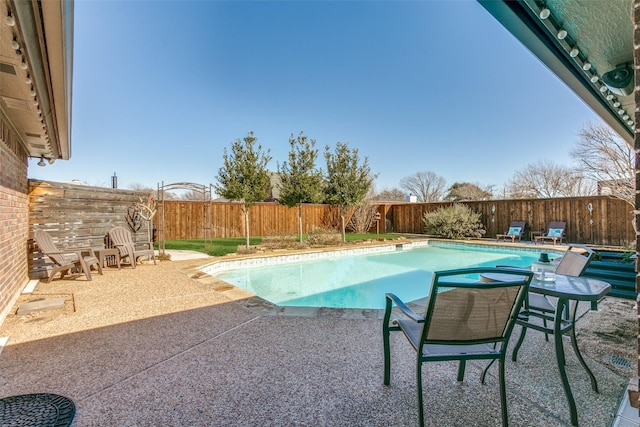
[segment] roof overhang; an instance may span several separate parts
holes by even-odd
[[[631,20],[632,0],[620,0],[616,2],[575,0],[519,0],[515,1],[499,0],[477,0],[480,4],[571,89],[616,132],[629,143],[633,144],[635,103],[633,93],[620,94],[620,89],[606,85],[603,77],[620,64],[633,62],[633,26]],[[558,36],[562,30],[566,31],[563,38]]]
[[[73,2],[69,0],[26,1],[20,0],[10,0],[0,3],[0,90],[0,118],[30,157],[43,157],[50,160],[70,158],[72,83],[73,21]]]

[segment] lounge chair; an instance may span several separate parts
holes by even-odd
[[[499,379],[503,427],[508,425],[504,364],[507,346],[518,312],[527,293],[533,274],[529,271],[488,268],[465,269],[444,271],[434,273],[424,316],[418,315],[393,294],[386,294],[386,306],[383,327],[384,361],[384,385],[390,385],[390,332],[402,332],[417,352],[417,386],[420,427],[424,426],[424,412],[422,382],[422,363],[455,360],[459,361],[457,381],[463,381],[467,360],[490,360],[482,374],[480,382],[484,383],[487,370],[495,360],[499,360]],[[469,275],[478,276],[482,273],[506,273],[507,281],[486,283],[469,280]],[[394,305],[406,316],[390,321]]]
[[[102,267],[94,253],[92,248],[77,248],[61,250],[57,247],[49,233],[43,230],[36,230],[34,234],[34,238],[38,247],[53,263],[53,267],[47,281],[48,284],[58,272],[63,279],[67,272],[71,273],[75,270],[84,273],[87,280],[92,280],[91,275],[91,268],[94,264],[101,275],[102,273]]]
[[[520,242],[524,234],[525,226],[525,221],[512,221],[510,225],[509,229],[506,233],[502,234],[496,234],[496,240],[502,240],[504,241],[508,238],[512,239],[512,243],[516,243],[515,242],[516,237]]]
[[[108,235],[112,245],[120,251],[120,259],[128,258],[129,261],[132,267],[135,269],[138,258],[145,256],[151,257],[156,265],[155,253],[151,242],[147,242],[135,243],[132,238],[131,232],[123,227],[115,227],[108,232]],[[141,249],[140,246],[144,246]]]
[[[557,242],[562,243],[565,235],[566,222],[561,221],[557,222],[550,222],[545,235],[544,232],[537,232],[539,234],[534,236],[534,244],[537,244],[538,240],[543,242],[549,240],[553,241],[553,245],[555,246]]]

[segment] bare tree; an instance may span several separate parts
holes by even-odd
[[[556,164],[548,160],[543,160],[527,165],[523,171],[516,171],[513,177],[506,185],[506,191],[509,198],[548,198],[581,196],[593,194],[593,185],[578,171],[567,166]]]
[[[401,179],[400,183],[400,187],[413,195],[416,195],[419,202],[436,202],[442,200],[446,183],[444,178],[431,171],[422,171]]]
[[[585,176],[597,182],[599,194],[607,194],[626,201],[633,206],[635,201],[634,170],[634,162],[635,156],[634,149],[615,133],[605,123],[587,123],[579,133],[580,139],[571,152],[572,157],[580,164],[580,168]]]
[[[201,201],[205,200],[205,194],[202,192],[194,190],[189,190],[182,194],[180,198],[183,200],[194,201]]]
[[[402,189],[394,187],[395,188],[384,188],[375,195],[374,198],[381,201],[405,201],[406,197],[406,193]]]

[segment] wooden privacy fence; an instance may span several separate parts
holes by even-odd
[[[35,230],[40,229],[49,232],[59,248],[94,247],[103,247],[108,230],[116,226],[122,226],[130,230],[127,219],[135,203],[147,200],[148,193],[130,190],[117,190],[99,187],[34,180],[29,180],[29,239],[27,243],[29,260],[29,278],[44,278],[48,262],[36,249],[32,239]],[[137,232],[132,231],[134,241],[148,241],[146,222],[143,222]]]
[[[31,180],[29,184],[29,239],[33,237],[33,231],[39,228],[47,230],[62,247],[100,246],[104,244],[104,237],[111,228],[117,226],[128,227],[127,214],[136,202],[146,201],[148,194],[144,192]],[[598,245],[629,246],[635,237],[632,225],[632,208],[623,201],[603,196],[554,199],[533,199],[466,202],[474,211],[481,213],[483,223],[487,231],[486,238],[507,231],[510,221],[523,220],[527,223],[525,238],[529,238],[531,230],[544,230],[550,221],[567,221],[567,241],[575,243],[589,243]],[[193,201],[165,201],[164,218],[164,240],[202,239],[204,232],[205,211],[211,216],[210,238],[245,237],[242,204],[231,202],[210,202],[210,209],[204,209],[203,202]],[[379,233],[391,232],[423,234],[424,230],[423,214],[452,203],[400,203],[378,205],[380,216]],[[273,203],[258,203],[250,209],[250,232],[251,236],[294,235],[298,233],[298,210]],[[303,205],[303,229],[305,233],[318,226],[337,227],[339,223],[337,208],[318,204]],[[142,241],[147,239],[146,224],[134,235],[134,239]],[[33,259],[33,247],[28,252]],[[157,225],[160,212],[154,219]],[[371,231],[375,233],[375,223]]]
[[[525,240],[529,240],[531,231],[545,231],[550,221],[563,221],[567,222],[566,235],[566,242],[618,246],[630,246],[634,239],[632,207],[624,201],[604,196],[566,198],[502,200],[467,202],[463,203],[475,211],[481,213],[481,220],[487,232],[486,237],[493,237],[508,230],[511,221],[521,220],[526,221]],[[393,205],[385,217],[392,231],[400,233],[424,233],[423,214],[429,212],[442,207],[451,205],[451,203],[420,204]]]
[[[530,232],[545,230],[550,221],[563,221],[567,222],[566,237],[568,242],[618,246],[629,246],[634,239],[632,208],[624,201],[603,196],[548,199],[530,199],[465,202],[472,210],[481,213],[481,220],[487,232],[486,237],[493,237],[497,234],[506,232],[511,221],[522,220],[526,222],[525,240],[529,240]],[[203,202],[183,201],[165,201],[165,212],[164,235],[166,240],[198,239],[203,237]],[[379,223],[381,233],[389,232],[423,234],[424,230],[423,214],[453,203],[400,203],[378,205],[378,211],[383,219]],[[255,236],[298,234],[298,208],[291,208],[273,203],[258,203],[250,209],[250,235]],[[245,235],[241,203],[225,202],[211,202],[212,237],[241,237]],[[318,226],[334,227],[339,224],[337,209],[326,205],[311,205],[303,205],[303,227],[304,233]]]
[[[210,209],[205,209],[204,202],[192,201],[165,200],[163,211],[159,211],[155,219],[156,226],[164,240],[178,240],[212,238],[245,237],[244,216],[241,203],[227,202],[210,202]],[[297,207],[292,208],[274,203],[267,202],[256,204],[250,208],[249,222],[250,236],[288,235],[298,233],[298,211]],[[317,204],[309,204],[302,207],[303,223],[303,229],[305,233],[315,227],[324,226],[336,226],[338,213],[336,208],[330,206]],[[205,236],[207,229],[211,229],[211,235]],[[208,216],[210,216],[211,226],[207,227]],[[164,224],[161,223],[164,215]]]

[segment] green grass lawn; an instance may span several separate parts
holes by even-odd
[[[232,253],[236,253],[239,245],[245,245],[247,238],[241,237],[239,238],[213,238],[211,246],[207,241],[207,247],[205,247],[205,243],[202,239],[184,240],[165,241],[165,249],[170,250],[190,250],[205,253],[212,256],[223,256]],[[257,245],[261,243],[262,239],[261,237],[250,237],[250,245]],[[157,250],[158,248],[158,244],[157,241],[154,245]]]
[[[165,250],[190,250],[205,253],[212,256],[222,256],[237,252],[238,246],[245,245],[246,241],[245,237],[237,238],[218,238],[212,239],[212,244],[205,246],[205,242],[201,239],[165,241]],[[381,238],[390,239],[394,239],[398,237],[397,235],[387,234],[382,234],[378,235],[374,233],[366,234],[362,234],[346,233],[346,240],[349,242]],[[259,245],[262,241],[262,237],[250,237],[250,245]],[[154,245],[157,250],[158,248],[157,241]],[[304,239],[307,239],[305,234]]]

